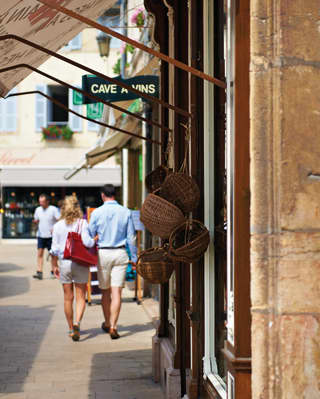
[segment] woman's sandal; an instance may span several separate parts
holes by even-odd
[[[75,341],[79,341],[80,337],[80,327],[78,325],[74,325],[73,327],[73,331],[72,340]]]
[[[116,339],[120,338],[120,336],[117,331],[117,329],[113,328],[110,327],[109,332],[111,340],[112,339]]]
[[[73,329],[71,330],[69,330],[68,334],[71,339],[74,333]]]

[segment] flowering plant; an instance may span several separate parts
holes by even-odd
[[[59,127],[55,125],[53,126],[49,126],[46,128],[42,128],[42,138],[43,140],[58,139],[71,140],[74,133],[68,126],[65,126]]]
[[[144,26],[145,18],[144,9],[142,8],[137,8],[134,12],[132,16],[131,17],[131,22],[134,24],[139,27],[143,27]]]

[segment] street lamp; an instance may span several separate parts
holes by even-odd
[[[98,44],[99,52],[101,57],[108,57],[110,49],[110,47],[111,37],[107,35],[98,35],[96,39]]]

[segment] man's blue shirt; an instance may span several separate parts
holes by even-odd
[[[122,206],[117,201],[113,200],[111,201],[107,201],[101,206],[93,211],[90,218],[89,231],[92,238],[98,235],[98,247],[121,247],[128,244],[131,254],[133,263],[137,261],[137,249],[135,245],[135,231],[130,210]]]

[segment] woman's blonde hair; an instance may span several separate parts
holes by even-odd
[[[81,210],[80,205],[76,196],[74,195],[70,195],[72,196],[66,196],[63,201],[63,203],[61,209],[61,219],[65,220],[66,224],[71,224],[77,220],[77,219],[82,218],[83,214]]]

